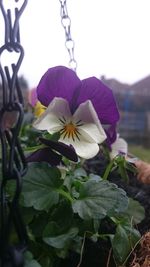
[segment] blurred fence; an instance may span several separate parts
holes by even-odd
[[[150,76],[147,77],[131,85],[122,83],[114,79],[106,79],[103,75],[102,81],[111,88],[113,92],[117,102],[120,113],[120,121],[118,125],[118,131],[122,137],[126,139],[130,143],[142,145],[150,149]]]
[[[120,113],[121,117],[120,122],[118,126],[118,130],[121,136],[123,137],[130,143],[141,145],[148,147],[150,147],[150,112],[131,112],[121,111]]]

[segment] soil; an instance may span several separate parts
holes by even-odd
[[[140,241],[140,243],[133,253],[132,256],[132,258],[130,262],[130,267],[149,267],[150,265],[150,232],[146,232],[142,237]]]
[[[126,191],[127,195],[132,198],[140,202],[145,209],[145,218],[137,227],[140,232],[142,236],[141,241],[131,257],[130,262],[127,267],[150,267],[150,216],[150,185],[146,185],[137,180],[136,176],[132,173],[128,173],[129,177],[129,182],[128,184],[120,178],[117,172],[112,172],[109,176],[109,181],[113,182]],[[62,261],[61,267],[117,267],[113,259],[111,251],[111,246],[109,240],[100,240],[95,243],[87,239],[85,243],[84,251],[82,261],[79,265],[80,258],[79,254],[71,253],[69,259]],[[94,173],[100,175],[104,174],[105,167],[107,163],[101,156],[98,156],[93,159],[87,161],[85,166],[86,170],[90,173]],[[104,233],[109,231],[112,233],[113,229],[113,225],[107,220],[103,220],[101,231],[103,229]]]

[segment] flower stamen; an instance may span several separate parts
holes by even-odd
[[[76,125],[75,125],[71,122],[69,123],[64,125],[63,127],[64,128],[60,130],[60,134],[63,135],[63,139],[67,138],[65,137],[72,138],[73,141],[75,141],[75,136],[80,142],[79,134],[80,136],[80,132],[78,130]]]

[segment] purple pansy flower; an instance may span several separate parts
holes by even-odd
[[[70,69],[63,66],[57,66],[59,67],[50,68],[43,76],[37,88],[37,95],[38,99],[43,105],[47,107],[46,111],[34,122],[34,127],[40,130],[47,130],[50,134],[60,131],[60,141],[73,146],[79,156],[87,159],[96,155],[99,150],[98,144],[102,143],[107,137],[110,144],[116,140],[116,133],[115,128],[116,124],[119,119],[119,115],[115,100],[114,99],[112,91],[97,78],[93,77],[82,80],[79,79],[75,72]],[[105,132],[103,128],[105,125]]]
[[[116,124],[119,119],[119,114],[113,94],[111,89],[110,89],[105,85],[98,79],[94,77],[92,77],[82,80],[80,80],[74,71],[66,67],[62,66],[58,66],[49,69],[42,77],[37,88],[37,95],[38,99],[44,106],[48,106],[52,100],[56,97],[60,97],[66,99],[70,106],[71,111],[74,112],[79,105],[87,100],[91,101],[98,116],[102,124],[106,124],[110,125],[112,124]]]

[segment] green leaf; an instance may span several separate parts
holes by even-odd
[[[125,216],[128,217],[129,220],[134,224],[139,224],[145,217],[145,210],[143,206],[137,201],[130,198],[129,200],[129,204],[127,209],[123,214],[122,216],[125,217]]]
[[[122,264],[126,261],[129,254],[132,250],[136,243],[139,241],[140,237],[140,233],[135,229],[128,225],[123,227],[120,225],[118,225],[115,233],[114,238],[111,239],[112,244],[113,252],[115,259],[118,264]]]
[[[46,212],[40,212],[38,213],[40,214],[36,214],[36,216],[30,225],[31,231],[35,238],[36,237],[42,237],[43,231],[43,230],[47,224],[49,218],[49,214]],[[35,212],[37,213],[37,211]]]
[[[70,229],[65,233],[60,235],[56,235],[55,237],[54,233],[55,234],[52,228],[52,224],[50,222],[46,227],[43,234],[43,238],[44,242],[45,242],[49,245],[53,247],[58,248],[60,249],[66,247],[64,246],[68,246],[73,238],[77,236],[78,232],[78,228],[74,228],[76,227]]]
[[[53,256],[52,258],[48,255],[42,255],[44,256],[40,258],[40,263],[42,266],[43,267],[53,267],[58,265],[53,264]]]
[[[16,184],[14,180],[8,180],[7,185],[6,183],[6,187],[7,197],[10,199],[8,200],[12,200],[13,197],[15,193],[16,188]]]
[[[25,260],[29,261],[33,259],[33,256],[31,252],[30,251],[26,251],[24,254],[24,256]]]
[[[23,267],[41,267],[41,266],[37,261],[33,259],[34,260],[28,261],[25,262],[25,266]]]
[[[41,266],[37,261],[33,259],[33,256],[31,252],[29,251],[27,251],[24,255],[25,260],[25,264],[24,267],[41,267]]]
[[[116,230],[116,233],[112,241],[112,245],[113,251],[114,256],[117,263],[122,264],[124,262],[130,251],[130,244],[127,233],[126,232],[124,228],[119,225],[118,226]]]
[[[107,181],[102,180],[98,181],[90,180],[84,183],[83,183],[81,187],[79,192],[80,194],[79,199],[76,200],[72,203],[74,212],[79,214],[79,216],[83,219],[87,220],[92,219],[99,219],[104,218],[111,210],[111,214],[114,212],[124,211],[127,207],[128,203],[128,199],[125,192],[121,189],[120,189],[114,184]]]
[[[135,246],[136,243],[140,240],[141,236],[140,232],[133,227],[134,226],[129,225],[125,225],[124,228],[126,232],[128,235],[129,240],[131,249]]]
[[[58,204],[52,209],[51,209],[49,213],[44,212],[40,213],[39,214],[35,219],[31,225],[32,233],[37,237],[42,237],[43,235],[43,230],[47,225],[48,223],[49,227],[49,233],[51,230],[51,234],[54,235],[59,235],[67,231],[71,226],[72,225],[73,213],[72,207],[69,201],[64,200],[60,200]]]
[[[77,168],[74,172],[74,177],[77,178],[82,177],[86,177],[87,175],[86,171],[82,168]]]
[[[73,218],[73,212],[72,207],[70,202],[65,200],[61,200],[57,206],[55,207],[51,213],[50,219],[51,221],[55,221],[57,223],[59,230],[59,234],[61,231],[61,233],[65,231],[71,227]]]
[[[59,194],[58,190],[61,186],[64,180],[60,179],[61,175],[60,172],[57,168],[51,167],[48,164],[44,163],[33,163],[29,165],[29,169],[27,173],[24,178],[23,187],[23,189],[22,193],[24,198],[24,206],[29,207],[33,206],[35,209],[40,210],[44,210],[48,211],[52,206],[58,203],[59,199]]]
[[[44,133],[44,138],[49,139],[53,141],[58,141],[60,137],[60,132],[57,132],[53,134],[51,134],[47,132]]]
[[[37,216],[37,211],[31,207],[29,208],[30,207],[25,208],[27,207],[21,207],[22,217],[23,215],[23,220],[26,224],[30,224],[33,219],[36,214]]]
[[[103,179],[98,175],[92,173],[90,174],[89,175],[89,179],[92,180],[99,181]]]

